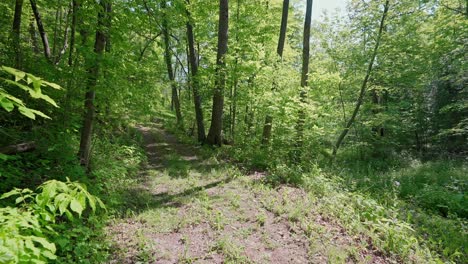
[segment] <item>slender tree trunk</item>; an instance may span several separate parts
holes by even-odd
[[[185,49],[186,55],[187,75],[186,77],[187,83],[187,99],[189,103],[192,99],[192,71],[190,61],[188,37],[188,34],[187,37]],[[193,124],[196,125],[196,123]]]
[[[172,105],[174,108],[176,113],[177,123],[179,126],[182,125],[182,117],[180,107],[180,103],[178,95],[177,86],[175,82],[175,78],[172,66],[171,52],[170,47],[170,37],[168,29],[168,24],[167,17],[168,16],[164,15],[162,23],[162,27],[164,39],[165,49],[165,59],[169,80],[170,80],[172,96],[171,95]],[[166,2],[163,0],[161,3],[162,9],[165,10],[166,8]]]
[[[205,142],[206,138],[202,105],[201,101],[201,97],[199,93],[199,82],[197,74],[198,74],[198,57],[195,48],[195,43],[193,31],[193,27],[191,17],[191,15],[187,7],[187,12],[188,20],[186,24],[187,30],[188,45],[189,53],[188,52],[189,59],[192,78],[192,88],[196,119],[197,127],[197,134],[198,142],[202,143]],[[187,0],[187,4],[190,4],[188,0]]]
[[[50,62],[52,62],[51,57],[51,53],[47,35],[44,28],[41,17],[39,11],[37,7],[36,0],[30,0],[30,2],[36,21],[39,32],[42,40],[45,58]]]
[[[224,99],[224,92],[226,77],[226,72],[224,59],[228,46],[228,23],[229,19],[228,6],[228,0],[220,0],[219,22],[218,35],[217,60],[216,79],[216,87],[214,91],[211,124],[207,139],[207,144],[222,146],[222,122]]]
[[[88,77],[86,85],[87,89],[85,97],[85,112],[81,134],[80,148],[78,153],[81,165],[88,169],[90,160],[93,124],[95,113],[94,101],[95,97],[95,89],[100,72],[101,59],[105,49],[107,32],[105,28],[106,22],[105,22],[108,17],[106,6],[112,0],[101,0],[100,4],[102,8],[98,14],[98,20],[95,39],[94,49],[97,59],[92,67],[88,69]]]
[[[236,131],[236,124],[237,106],[237,100],[238,82],[238,77],[236,77],[234,81],[233,87],[232,106],[232,111],[231,115],[232,119],[231,124],[231,132],[232,142],[230,143],[234,144],[236,135],[235,129]]]
[[[283,56],[283,54],[285,42],[287,27],[288,18],[289,4],[289,0],[283,0],[282,17],[280,29],[279,39],[277,47],[277,53],[281,59]]]
[[[378,115],[381,111],[382,100],[382,96],[377,93],[376,89],[372,89],[371,92],[372,98],[372,102],[374,105],[373,113],[374,115]],[[376,137],[384,137],[384,127],[381,125],[377,125],[372,128],[372,130]]]
[[[332,156],[335,157],[339,148],[354,122],[355,119],[363,102],[364,97],[366,90],[368,81],[370,77],[375,59],[376,58],[381,39],[386,17],[388,13],[389,7],[389,0],[386,0],[381,20],[376,42],[367,70],[365,77],[362,83],[359,96],[354,110],[344,129],[339,136],[334,146]]]
[[[289,0],[284,0],[283,3],[282,16],[280,30],[279,38],[277,48],[277,53],[280,59],[282,59],[285,41],[287,26],[288,15],[289,7]],[[270,113],[267,113],[263,129],[262,138],[262,145],[268,145],[270,140],[271,136],[273,117]],[[273,81],[273,85],[272,89],[273,91],[277,89],[277,83]]]
[[[58,64],[61,60],[66,51],[69,46],[69,41],[68,39],[70,31],[70,16],[72,13],[72,5],[69,6],[66,17],[65,29],[63,39],[63,44],[60,50],[56,56],[55,60],[55,64]]]
[[[235,140],[236,115],[237,107],[237,94],[239,79],[238,69],[239,61],[239,57],[242,57],[242,54],[239,54],[236,50],[234,68],[233,83],[231,87],[230,95],[231,103],[229,108],[230,112],[229,129],[230,130],[231,144],[234,144]],[[241,43],[240,42],[239,37],[240,12],[240,7],[241,3],[239,2],[242,0],[237,0],[236,5],[236,24],[235,39],[237,44]]]
[[[13,23],[12,30],[13,33],[12,38],[13,49],[15,54],[15,60],[14,67],[18,69],[21,69],[21,40],[20,36],[21,22],[23,0],[16,0],[15,5],[15,10]]]
[[[75,43],[76,30],[77,18],[77,14],[79,6],[77,0],[72,0],[72,21],[71,25],[70,42],[70,47],[68,59],[68,65],[71,66],[72,66],[73,62],[73,55]]]
[[[303,41],[302,67],[301,81],[300,102],[305,105],[307,94],[306,89],[308,86],[309,62],[310,54],[310,36],[311,20],[312,8],[313,0],[307,0],[306,13],[304,26]],[[305,121],[305,111],[301,105],[298,115],[298,120],[296,128],[297,135],[296,138],[296,152],[293,158],[297,161],[299,161],[301,157],[302,151],[301,151],[303,143],[303,133]]]
[[[56,56],[58,32],[61,29],[61,25],[59,25],[59,23],[61,24],[61,8],[63,7],[59,6],[56,11],[55,16],[54,31],[53,36],[52,55],[54,57]]]
[[[38,42],[38,38],[35,25],[35,20],[34,15],[31,15],[29,25],[29,31],[31,40],[32,48],[33,52],[36,54],[40,53],[39,45]]]
[[[105,23],[106,33],[106,41],[105,52],[108,53],[111,51],[111,46],[112,48],[111,41],[112,41],[110,32],[112,24],[111,25],[112,19],[112,2],[106,2],[105,8],[106,10],[106,19],[104,23]]]

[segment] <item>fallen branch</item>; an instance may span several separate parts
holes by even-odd
[[[32,151],[36,149],[36,145],[34,141],[30,141],[32,142],[26,142],[18,144],[11,145],[3,147],[0,147],[0,153],[8,155]]]

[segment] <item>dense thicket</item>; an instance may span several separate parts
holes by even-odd
[[[220,146],[233,158],[252,168],[275,171],[273,181],[303,184],[305,173],[318,168],[340,178],[345,188],[369,194],[383,204],[393,195],[405,202],[406,213],[415,215],[410,221],[421,237],[430,236],[428,244],[436,255],[447,261],[462,262],[466,255],[467,184],[468,122],[467,60],[468,6],[464,0],[380,0],[376,1],[352,0],[346,7],[346,15],[326,14],[312,18],[310,37],[307,30],[313,1],[245,0],[172,0],[168,1],[74,0],[12,0],[0,2],[0,66],[5,66],[0,71],[0,194],[15,188],[35,188],[47,180],[78,180],[91,184],[97,193],[110,192],[113,188],[108,178],[122,179],[123,175],[135,170],[140,159],[133,129],[137,123],[160,120],[201,144]],[[67,256],[74,246],[54,240],[59,248],[58,255]],[[83,245],[83,259],[96,249]],[[87,231],[83,241],[93,241],[92,231]],[[428,222],[431,215],[436,215],[439,222]],[[459,240],[450,238],[455,234],[462,236]],[[80,212],[71,206],[70,214]],[[5,207],[12,201],[2,200]],[[106,203],[119,203],[111,198]],[[451,226],[445,232],[442,225]]]

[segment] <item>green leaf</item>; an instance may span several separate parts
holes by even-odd
[[[24,106],[24,103],[19,99],[15,97],[10,95],[11,94],[3,94],[3,96],[6,96],[4,97],[19,105]]]
[[[54,83],[53,83],[42,80],[42,84],[43,83],[48,86],[55,89],[60,90],[64,89],[59,85]]]
[[[49,259],[54,260],[58,257],[49,251],[43,251],[42,254],[43,256]]]
[[[82,213],[84,209],[80,202],[76,199],[73,199],[70,204],[70,208],[73,209],[71,210],[77,213],[81,216],[81,212]]]
[[[14,85],[22,89],[23,90],[30,92],[28,91],[34,91],[34,90],[27,86],[23,84],[10,80],[6,80],[4,81],[10,84]]]
[[[51,119],[51,118],[40,111],[32,109],[30,109],[33,113],[37,115],[47,119]]]
[[[24,201],[25,198],[22,196],[18,197],[15,201],[15,204],[18,204]]]
[[[40,93],[41,91],[40,86],[41,88],[42,82],[41,78],[40,78],[28,73],[27,76],[27,83],[30,84],[32,82],[35,92],[36,91]]]
[[[34,112],[30,109],[26,107],[21,106],[19,107],[18,108],[18,109],[22,115],[23,115],[31,119],[35,120],[35,116]]]
[[[40,237],[32,237],[32,239],[36,242],[40,243],[43,247],[53,253],[57,252],[56,251],[56,247],[55,244],[48,241],[44,238]]]
[[[20,195],[20,189],[15,188],[15,189],[12,190],[8,192],[1,195],[0,198],[1,199],[5,199],[14,195]]]
[[[40,98],[46,101],[56,107],[58,107],[58,106],[54,100],[47,95],[43,94],[40,94],[39,98]]]
[[[0,102],[0,104],[7,112],[11,112],[14,108],[14,104],[9,100],[6,98],[2,98]]]
[[[11,74],[15,76],[15,81],[17,81],[23,79],[26,75],[26,73],[16,69],[5,66],[2,66],[2,69],[6,72]]]

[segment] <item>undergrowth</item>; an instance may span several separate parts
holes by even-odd
[[[305,158],[299,163],[290,162],[287,155],[279,150],[272,153],[268,147],[247,147],[244,143],[242,147],[232,146],[225,147],[218,155],[226,155],[250,169],[269,171],[267,183],[275,185],[280,184],[290,184],[304,188],[317,200],[313,209],[338,221],[350,231],[356,234],[363,234],[372,238],[372,243],[383,252],[403,262],[424,263],[462,263],[468,256],[467,247],[467,180],[468,171],[466,162],[445,160],[422,162],[407,153],[403,155],[390,154],[386,157],[360,157],[344,149],[342,156],[336,161],[337,167],[331,167],[326,163],[327,157],[323,156],[317,160],[325,159],[318,165]]]
[[[123,188],[132,182],[132,175],[136,174],[141,164],[145,159],[138,134],[134,128],[98,127],[97,134],[93,143],[93,155],[92,172],[88,176],[78,162],[76,155],[77,137],[75,131],[64,131],[56,133],[50,133],[45,130],[33,130],[33,133],[42,135],[37,142],[37,151],[11,156],[2,162],[0,169],[0,193],[5,193],[0,201],[0,263],[104,263],[110,254],[110,245],[105,236],[104,229],[108,218],[121,210],[124,203]],[[96,201],[102,201],[107,210],[100,210],[95,215]],[[48,195],[53,197],[45,202],[40,198]],[[56,186],[52,191],[48,186]],[[17,186],[12,191],[10,186]]]

